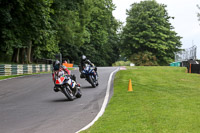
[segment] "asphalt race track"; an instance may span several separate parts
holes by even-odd
[[[66,97],[61,92],[57,92],[57,93],[53,91],[53,84],[51,74],[43,74],[27,76],[0,81],[0,132],[3,133],[74,133],[82,128],[92,121],[95,117],[101,108],[106,92],[108,80],[110,75],[113,71],[117,69],[116,67],[98,67],[99,79],[99,86],[93,89],[90,84],[84,79],[80,79],[79,76],[80,74],[78,70],[73,70],[71,74],[75,74],[77,78],[77,82],[81,84],[82,97],[73,101],[68,101]],[[112,94],[112,84],[111,85],[111,96]],[[114,78],[112,78],[112,83],[113,83]]]

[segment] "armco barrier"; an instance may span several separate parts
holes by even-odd
[[[52,65],[42,64],[30,64],[26,65],[28,64],[23,65],[9,64],[1,64],[0,67],[0,74],[1,76],[14,75],[29,74],[41,72],[48,72],[52,70]]]

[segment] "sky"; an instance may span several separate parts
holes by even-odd
[[[166,10],[168,11],[168,15],[172,17],[174,17],[174,19],[170,19],[170,22],[175,29],[174,29],[177,34],[182,37],[183,37],[181,40],[182,44],[182,48],[186,49],[191,47],[194,45],[198,46],[197,47],[197,58],[200,59],[200,21],[198,21],[197,15],[198,11],[200,14],[200,10],[197,8],[197,4],[200,5],[200,1],[198,0],[156,0],[158,4],[163,4],[167,5]],[[113,0],[114,5],[115,3],[116,8],[113,12],[113,14],[117,20],[118,20],[124,23],[125,26],[125,24],[127,15],[126,14],[126,10],[128,10],[130,9],[130,5],[136,2],[137,3],[138,3],[142,0]]]

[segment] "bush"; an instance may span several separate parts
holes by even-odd
[[[130,66],[130,63],[132,62],[128,61],[118,61],[114,63],[113,62],[112,66]]]
[[[146,52],[141,52],[134,54],[130,57],[130,61],[132,62],[137,66],[156,66],[158,65],[156,56],[151,53],[152,52],[144,51]]]

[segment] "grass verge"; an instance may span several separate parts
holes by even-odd
[[[41,72],[39,73],[28,74],[18,75],[14,75],[4,76],[0,76],[0,80],[11,78],[23,76],[28,75],[42,74],[50,73],[52,72]]]
[[[105,132],[114,133],[195,133],[200,132],[200,112],[199,114],[200,106],[200,85],[199,83],[200,75],[196,74],[191,74],[185,73],[186,69],[187,68],[175,67],[128,67],[128,69],[124,71],[120,71],[116,74],[114,82],[114,94],[109,103],[104,114],[92,127],[85,131],[80,133],[107,133]],[[133,90],[132,92],[128,92],[128,83],[130,78],[132,80]]]

